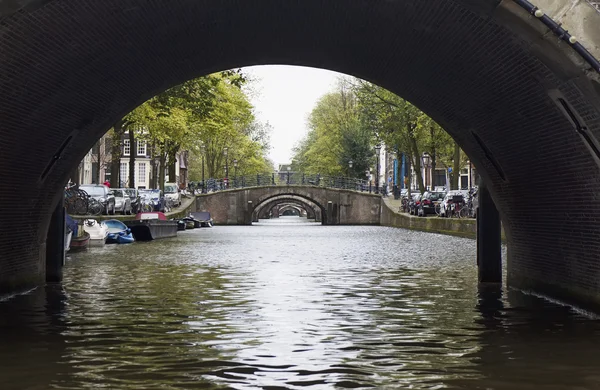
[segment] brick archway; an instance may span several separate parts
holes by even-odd
[[[0,291],[10,291],[42,283],[44,277],[45,243],[51,213],[70,171],[111,124],[150,96],[190,78],[223,69],[256,64],[293,64],[336,70],[375,82],[410,100],[440,123],[462,146],[481,173],[501,214],[509,244],[509,281],[515,285],[600,303],[598,230],[600,225],[596,196],[600,191],[600,97],[600,80],[590,65],[543,26],[540,21],[511,0],[409,0],[397,1],[361,0],[344,3],[331,0],[198,1],[176,0],[52,0],[16,2],[0,11],[0,175],[3,184],[0,191]],[[586,23],[597,27],[600,17],[592,15]],[[582,207],[557,207],[557,202]]]

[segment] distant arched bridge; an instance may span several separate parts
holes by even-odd
[[[301,204],[304,209],[313,211],[316,220],[321,220],[323,224],[331,225],[342,224],[380,224],[380,195],[345,189],[322,187],[314,185],[269,185],[246,188],[233,189],[202,194],[197,197],[196,207],[198,211],[210,211],[216,224],[249,225],[278,204],[287,203]]]

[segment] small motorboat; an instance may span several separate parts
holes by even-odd
[[[106,241],[108,243],[117,243],[121,244],[134,242],[135,240],[130,228],[122,222],[116,219],[112,219],[101,222],[108,228],[108,233]]]
[[[108,228],[103,224],[94,219],[87,219],[83,221],[83,229],[90,235],[89,242],[89,246],[101,246],[105,245],[108,234]]]
[[[190,216],[199,221],[200,221],[200,227],[212,227],[213,225],[213,220],[210,214],[210,212],[203,211],[201,212],[194,212],[190,213]]]
[[[70,252],[73,252],[87,249],[90,243],[90,235],[87,231],[81,230],[81,235],[76,237],[72,237],[70,244]]]
[[[167,219],[164,213],[160,212],[143,212],[136,214],[136,221],[126,221],[127,226],[130,228],[134,236],[137,241],[150,241],[155,239],[171,237],[175,237],[179,229],[178,225],[178,221]]]
[[[187,217],[184,218],[180,220],[183,221],[185,223],[186,229],[194,229],[196,226],[194,219]]]
[[[190,215],[191,216],[184,217],[183,220],[186,221],[186,226],[189,226],[190,221],[192,224],[193,222],[193,228],[200,228],[201,226],[201,221],[197,219]]]

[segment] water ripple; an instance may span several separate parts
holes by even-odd
[[[175,239],[121,246],[112,245],[69,256],[63,287],[50,286],[0,302],[0,388],[5,389],[77,389],[102,387],[112,389],[310,389],[399,388],[531,389],[600,388],[598,345],[600,325],[568,308],[513,291],[479,290],[476,283],[475,242],[467,239],[381,227],[353,227],[312,225],[285,218],[251,227],[217,227],[183,232]]]

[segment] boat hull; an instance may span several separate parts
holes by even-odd
[[[84,232],[82,236],[78,237],[72,237],[70,244],[70,252],[79,251],[87,249],[90,243],[90,237],[89,233],[85,232]]]
[[[149,241],[162,238],[174,237],[177,236],[178,226],[177,221],[169,220],[138,220],[134,221],[127,221],[126,224],[129,227],[136,241]]]

